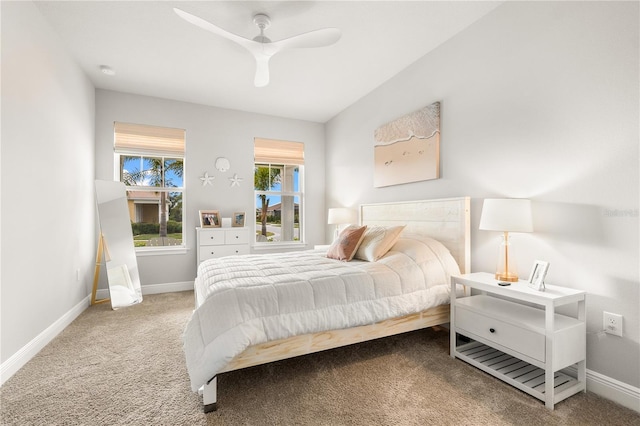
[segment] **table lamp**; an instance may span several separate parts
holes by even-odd
[[[503,240],[500,246],[498,264],[496,270],[495,278],[500,281],[510,282],[514,282],[518,281],[518,274],[516,265],[514,260],[514,251],[509,242],[509,232],[533,232],[531,209],[531,204],[530,200],[524,199],[484,199],[479,228],[480,230],[499,231],[504,233]]]
[[[328,224],[336,225],[334,239],[338,237],[339,233],[339,226],[343,224],[349,224],[355,222],[355,215],[353,210],[346,208],[330,208],[328,212]]]

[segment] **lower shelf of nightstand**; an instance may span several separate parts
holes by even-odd
[[[528,363],[477,341],[473,341],[457,347],[455,356],[523,391],[545,402],[545,370]],[[558,371],[554,373],[554,404],[584,389],[584,385],[575,378]]]

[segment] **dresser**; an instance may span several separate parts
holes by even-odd
[[[563,287],[546,285],[545,291],[538,291],[529,287],[526,281],[518,281],[506,286],[500,286],[492,273],[474,273],[452,277],[450,330],[451,334],[451,357],[458,358],[545,402],[546,408],[553,409],[555,404],[570,396],[586,389],[586,347],[585,292]],[[556,307],[573,304],[577,307],[575,317],[556,313]],[[458,284],[471,288],[471,296],[458,298],[454,290]],[[566,368],[575,366],[575,376]]]
[[[203,261],[208,259],[232,255],[245,254],[249,254],[250,250],[249,241],[249,230],[247,227],[225,228],[204,228],[196,227],[197,237],[197,263],[198,265]]]

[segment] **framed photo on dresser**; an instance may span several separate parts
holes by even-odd
[[[233,213],[232,222],[232,227],[244,227],[245,225],[245,212],[235,212]]]
[[[220,214],[218,210],[199,210],[200,226],[203,228],[210,228],[221,227],[221,219]]]

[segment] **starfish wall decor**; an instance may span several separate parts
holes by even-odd
[[[241,182],[243,181],[243,178],[239,178],[236,172],[233,177],[228,179],[231,181],[231,187],[237,186],[239,187]]]
[[[211,185],[213,186],[213,180],[216,178],[213,176],[209,176],[208,172],[205,172],[202,178],[201,176],[200,179],[202,182],[202,186]]]

